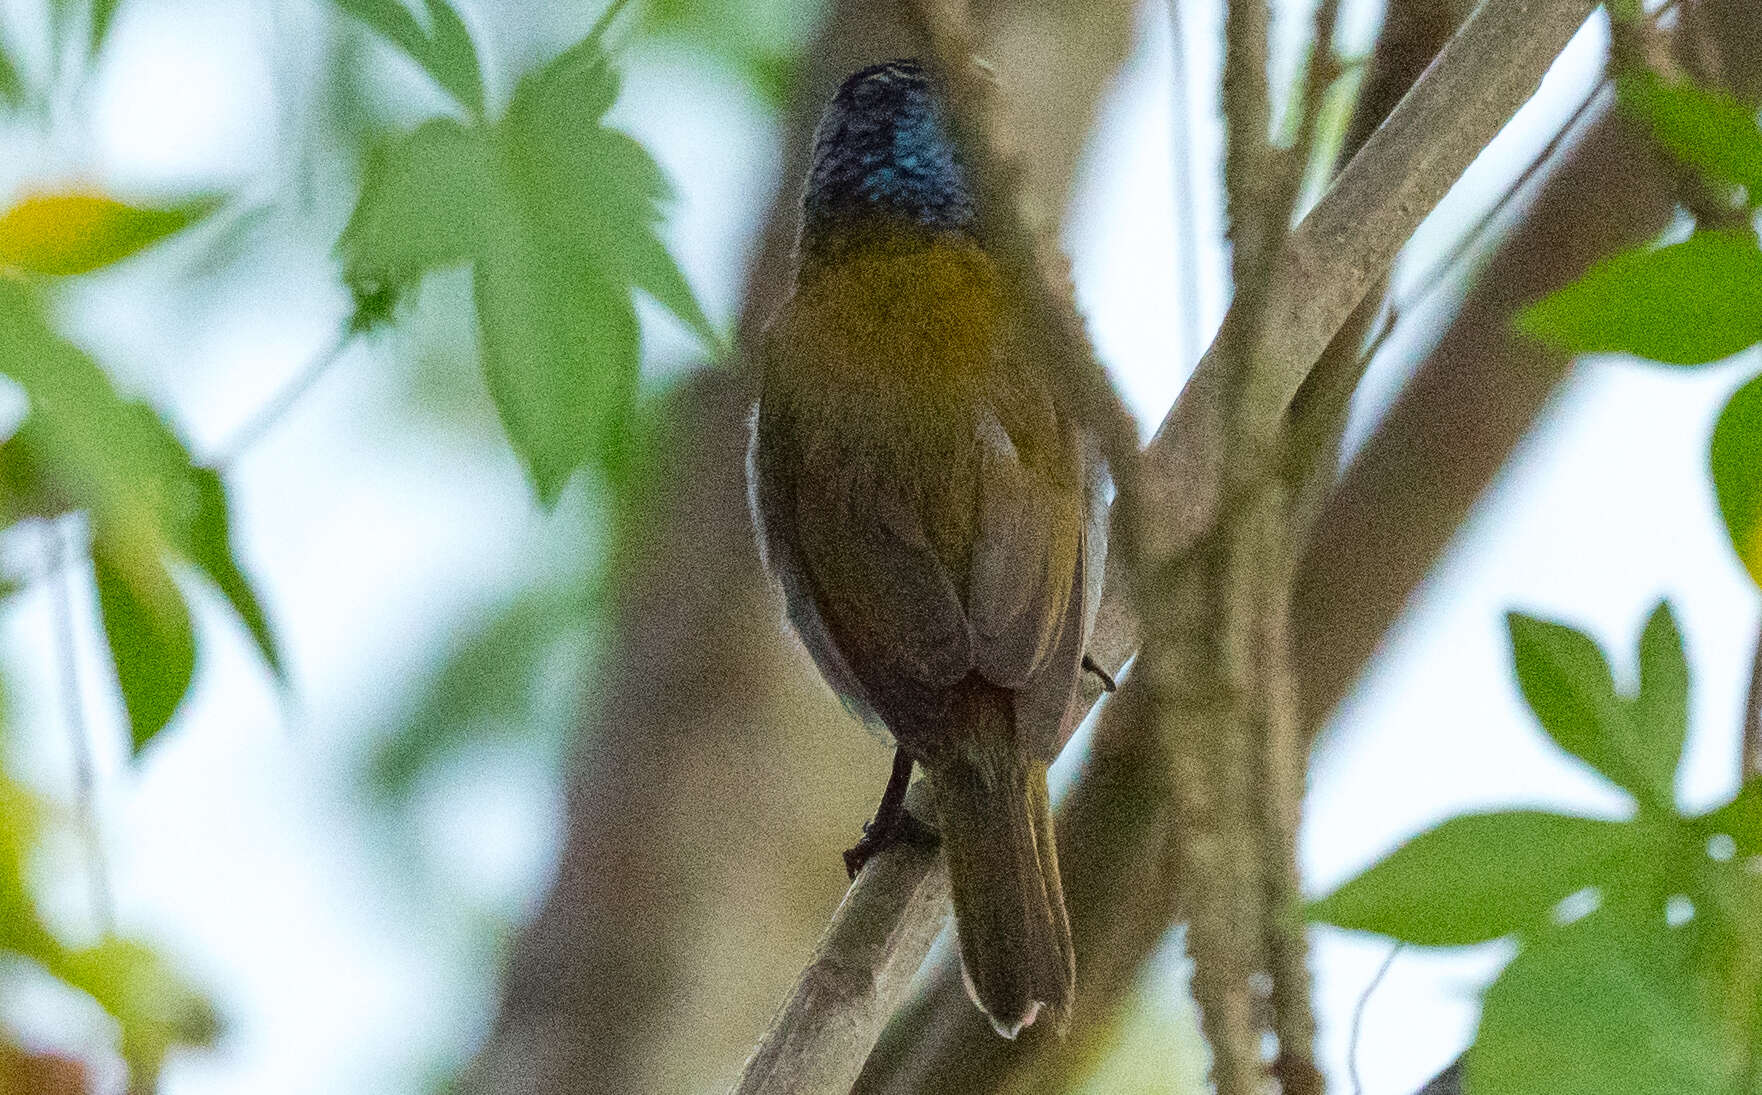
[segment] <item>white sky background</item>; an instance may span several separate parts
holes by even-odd
[[[230,617],[198,597],[205,663],[177,724],[135,774],[124,771],[118,709],[90,620],[82,635],[85,708],[101,753],[102,803],[117,899],[127,926],[166,943],[219,997],[233,1025],[222,1050],[173,1062],[167,1095],[405,1090],[476,1035],[493,970],[468,965],[471,943],[416,919],[347,799],[361,734],[383,724],[437,633],[455,630],[560,546],[504,446],[491,456],[398,425],[407,378],[394,367],[412,345],[393,333],[389,352],[357,350],[240,467],[235,487],[242,551],[279,627],[297,687],[282,705]],[[1587,626],[1628,670],[1634,636],[1655,598],[1670,595],[1683,623],[1697,680],[1686,804],[1701,805],[1729,792],[1758,599],[1726,546],[1704,473],[1706,439],[1722,399],[1755,368],[1754,364],[1687,373],[1621,361],[1582,362],[1574,380],[1339,716],[1314,776],[1303,855],[1311,889],[1328,889],[1410,834],[1455,812],[1522,804],[1595,811],[1619,807],[1586,773],[1555,755],[1519,704],[1506,660],[1502,612],[1513,606]],[[315,4],[129,0],[90,103],[68,105],[37,159],[0,166],[0,185],[83,173],[125,187],[257,189],[281,153],[320,16]],[[1216,4],[1188,4],[1189,90],[1202,283],[1196,303],[1177,293],[1166,6],[1155,0],[1143,12],[1140,47],[1110,102],[1069,233],[1080,297],[1099,347],[1146,424],[1159,420],[1191,367],[1175,353],[1189,306],[1207,342],[1225,304],[1217,193]],[[214,447],[321,347],[346,308],[324,240],[296,241],[202,309],[150,278],[93,279],[73,297],[81,340],[113,368],[130,364],[201,452]],[[668,233],[714,319],[732,317],[753,222],[772,186],[771,123],[737,86],[664,51],[639,52],[615,117],[657,152],[683,196]],[[1471,1038],[1474,990],[1498,969],[1497,947],[1470,953],[1403,955],[1369,1007],[1359,1060],[1368,1095],[1407,1095]],[[528,904],[555,846],[553,788],[490,765],[474,793],[450,806],[450,855],[487,908]],[[1539,95],[1423,228],[1396,284],[1406,290],[1541,146],[1595,78],[1603,44],[1600,20],[1580,36]],[[38,786],[64,794],[70,765],[46,647],[47,601],[35,587],[0,613],[0,640],[28,685],[13,702],[33,749],[23,768]],[[1322,930],[1315,949],[1326,1065],[1344,1092],[1345,1019],[1387,945]],[[1360,438],[1431,331],[1399,335],[1367,383],[1352,431]],[[484,5],[461,5],[488,43],[492,78],[537,48]],[[1373,31],[1360,1],[1341,43],[1356,53]],[[82,923],[84,892],[70,885],[53,911]],[[1307,5],[1285,3],[1284,42],[1307,27]],[[315,197],[340,226],[351,193]],[[659,359],[679,344],[661,323],[649,323]],[[35,2],[2,0],[9,31]],[[9,563],[35,545],[5,544]],[[31,1015],[4,1017],[29,1033]]]

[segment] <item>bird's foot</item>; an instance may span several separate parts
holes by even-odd
[[[864,824],[863,835],[857,844],[842,853],[849,877],[854,880],[869,859],[897,843],[921,847],[933,847],[940,841],[938,830],[901,808],[888,824],[879,817]]]

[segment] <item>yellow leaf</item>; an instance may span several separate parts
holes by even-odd
[[[51,276],[81,274],[115,263],[207,216],[219,204],[209,197],[165,208],[136,207],[94,192],[73,191],[27,195],[0,217],[0,265]]]

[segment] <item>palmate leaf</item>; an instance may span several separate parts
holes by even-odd
[[[429,122],[376,156],[339,247],[345,281],[367,306],[405,292],[428,271],[469,260],[472,264],[485,379],[506,431],[542,502],[553,505],[571,474],[586,462],[610,468],[624,458],[639,365],[640,334],[631,293],[648,292],[712,347],[715,333],[655,230],[670,189],[658,166],[638,142],[601,124],[618,93],[618,78],[600,44],[603,26],[519,83],[506,116],[494,123]]]
[[[1707,231],[1674,245],[1623,252],[1596,265],[1580,279],[1529,307],[1517,320],[1521,329],[1570,353],[1621,352],[1672,364],[1695,365],[1719,361],[1762,341],[1762,254],[1752,233]]]
[[[411,134],[376,150],[368,160],[360,198],[337,244],[347,281],[359,293],[395,292],[416,283],[426,272],[467,262],[480,251],[485,231],[481,217],[495,194],[491,146],[481,128],[464,126],[450,119],[435,119],[423,124]]]

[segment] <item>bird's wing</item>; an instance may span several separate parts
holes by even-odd
[[[799,454],[818,471],[795,482],[794,541],[826,631],[870,702],[898,737],[935,731],[947,690],[973,669],[973,639],[955,582],[934,549],[919,517],[901,494],[899,479],[876,454],[836,451],[842,440],[824,433],[817,438],[827,449]]]
[[[1083,654],[1085,547],[1083,493],[1076,454],[1048,409],[1039,429],[1026,434],[1019,424],[1020,405],[999,404],[1005,414],[982,416],[976,433],[980,455],[977,532],[974,540],[968,602],[977,668],[991,682],[1016,691],[1017,734],[1027,752],[1048,759],[1057,746]],[[1005,424],[1012,416],[1018,420],[1017,434],[1038,444],[1032,450],[1018,444]]]

